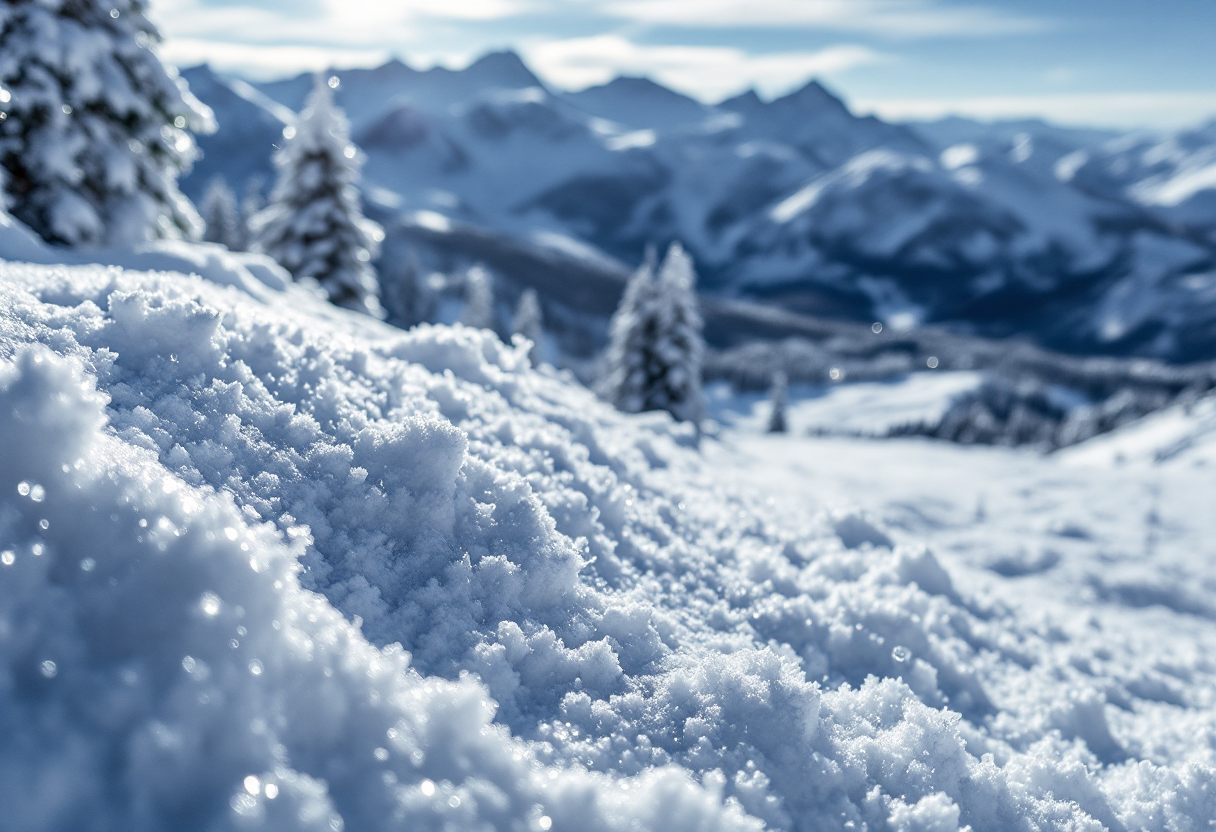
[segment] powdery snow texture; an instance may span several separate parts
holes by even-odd
[[[0,825],[19,830],[705,830],[1208,829],[1216,813],[1211,737],[1212,663],[1200,655],[1157,680],[1176,695],[1159,719],[1209,741],[1138,755],[1111,732],[1110,713],[1118,678],[1058,660],[1068,646],[998,604],[968,597],[926,548],[899,544],[863,514],[824,515],[820,523],[797,523],[698,467],[691,428],[657,415],[622,417],[556,374],[530,370],[525,351],[472,328],[424,326],[404,334],[363,317],[331,311],[296,287],[258,296],[191,277],[103,268],[0,264],[0,737]]]

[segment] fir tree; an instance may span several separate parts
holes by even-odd
[[[539,365],[539,350],[541,339],[543,335],[543,315],[537,292],[533,289],[527,289],[522,293],[515,311],[512,323],[512,332],[522,336],[530,341],[529,360],[534,367]]]
[[[769,396],[770,406],[768,425],[767,429],[769,433],[786,433],[788,429],[787,417],[788,383],[788,376],[784,371],[778,370],[773,373]]]
[[[437,311],[438,297],[420,266],[413,252],[397,261],[399,265],[395,274],[384,275],[382,265],[381,288],[383,300],[388,316],[388,322],[400,328],[408,328],[434,319]]]
[[[469,269],[465,276],[464,297],[465,303],[460,322],[467,326],[497,331],[497,317],[495,313],[495,303],[491,276],[485,268],[478,264]]]
[[[319,77],[296,126],[284,128],[285,144],[274,157],[278,178],[267,207],[252,219],[258,249],[274,258],[297,279],[312,278],[326,290],[332,303],[383,318],[375,273],[371,263],[384,236],[379,226],[362,215],[358,185],[362,161],[358,150],[349,141],[349,124],[343,112],[334,105],[331,85],[338,80]]]
[[[655,384],[654,400],[656,409],[664,409],[681,421],[699,421],[703,414],[702,371],[704,351],[703,328],[696,292],[696,276],[691,257],[679,243],[673,243],[669,248],[657,278],[662,319],[654,350],[664,371]]]
[[[649,342],[653,337],[657,291],[654,272],[655,266],[654,250],[648,248],[642,264],[630,278],[609,327],[609,343],[605,358],[604,376],[601,387],[602,396],[621,411],[633,413],[646,409],[649,376],[647,359]]]
[[[244,237],[235,196],[232,191],[221,177],[216,177],[209,185],[200,206],[205,225],[204,240],[226,246],[230,251],[241,251],[244,247]]]
[[[188,93],[174,70],[161,63],[154,50],[161,37],[146,17],[143,0],[8,0],[0,4],[0,166],[9,174],[6,188],[12,213],[48,241],[57,244],[127,246],[153,238],[196,237],[202,228],[197,212],[177,188],[176,179],[194,160],[198,151],[189,130],[208,131],[214,128],[211,112]]]
[[[680,420],[698,421],[702,414],[701,368],[703,357],[702,322],[697,306],[693,263],[679,244],[672,244],[659,271],[655,276],[653,254],[648,252],[645,262],[631,278],[610,327],[610,344],[606,359],[606,373],[603,391],[607,399],[626,412],[665,410]]]
[[[253,219],[265,206],[263,195],[264,179],[258,175],[247,179],[245,186],[245,192],[240,203],[240,230],[242,237],[242,250],[248,250],[255,245],[255,236],[253,232]]]

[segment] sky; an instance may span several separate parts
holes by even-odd
[[[606,82],[617,75],[644,75],[710,103],[753,87],[769,98],[797,88],[813,76],[844,97],[854,111],[897,120],[962,115],[985,119],[1039,117],[1065,124],[1169,129],[1193,125],[1216,116],[1216,3],[1211,0],[151,0],[151,14],[166,38],[161,54],[181,67],[209,61],[215,68],[261,79],[332,67],[372,66],[394,56],[419,69],[438,64],[458,69],[490,50],[515,49],[541,78],[556,88],[577,89]]]

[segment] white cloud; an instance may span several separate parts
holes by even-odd
[[[819,28],[907,37],[998,35],[1042,30],[1046,24],[1040,19],[1009,13],[985,6],[945,6],[934,0],[609,0],[604,7],[607,12],[635,22],[700,27],[790,27]]]
[[[369,47],[383,50],[423,42],[430,28],[446,22],[455,24],[500,19],[516,15],[534,7],[536,0],[410,0],[404,3],[378,0],[321,0],[285,7],[280,3],[252,0],[213,5],[203,0],[160,0],[153,8],[154,17],[168,40],[185,39],[231,43],[264,44],[302,44],[320,48],[350,49]]]
[[[1131,129],[1143,127],[1172,128],[1191,126],[1205,117],[1216,116],[1216,92],[1116,93],[1062,94],[1034,96],[1000,96],[961,98],[885,99],[857,99],[850,102],[856,112],[876,114],[887,119],[933,119],[953,115],[983,119],[1042,118],[1065,124]]]
[[[526,0],[410,0],[405,4],[399,4],[410,11],[413,16],[428,16],[438,18],[458,20],[495,20],[514,16],[537,7],[537,3]],[[371,0],[365,4],[371,7],[394,5],[380,0]],[[343,9],[350,5],[350,0],[344,0]]]
[[[234,72],[253,80],[281,78],[285,72],[316,71],[333,67],[349,68],[378,66],[392,57],[387,50],[369,49],[345,49],[338,47],[252,44],[190,39],[174,39],[166,43],[160,50],[162,57],[171,64],[181,67],[207,63],[219,71]]]
[[[273,0],[247,0],[215,5],[204,0],[159,0],[152,8],[154,18],[166,39],[160,51],[167,61],[182,66],[207,62],[217,68],[257,78],[280,77],[288,73],[332,67],[374,66],[406,51],[413,62],[464,63],[470,55],[433,51],[428,44],[433,27],[509,17],[532,7],[537,0],[410,0],[404,4],[371,0]]]
[[[575,89],[606,82],[619,75],[647,75],[658,81],[707,101],[712,101],[753,86],[766,92],[783,90],[812,76],[830,74],[879,61],[882,57],[868,48],[850,45],[833,46],[816,52],[755,55],[731,47],[640,45],[618,35],[601,36],[540,43],[524,49],[525,59],[547,80],[558,86]]]

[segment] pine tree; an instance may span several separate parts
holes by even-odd
[[[264,179],[259,176],[253,176],[246,181],[244,194],[240,203],[240,222],[239,227],[242,238],[242,250],[249,250],[254,246],[256,237],[253,232],[253,219],[265,206],[263,195]]]
[[[703,358],[702,322],[697,306],[693,262],[678,243],[669,248],[658,276],[654,272],[653,252],[648,252],[645,262],[631,278],[610,327],[610,343],[606,359],[606,373],[603,389],[604,396],[620,409],[627,412],[666,410],[679,420],[698,421],[702,415],[701,367]]]
[[[435,319],[439,299],[412,252],[397,261],[396,273],[382,274],[386,267],[382,266],[381,291],[389,323],[404,329]]]
[[[474,265],[465,275],[464,297],[465,303],[460,322],[469,327],[486,329],[497,331],[497,317],[495,313],[495,303],[491,277],[488,271],[480,265]]]
[[[769,396],[770,404],[770,410],[767,431],[771,433],[786,433],[788,429],[787,417],[788,383],[788,377],[784,371],[779,370],[773,373]]]
[[[222,177],[217,176],[209,185],[201,204],[200,208],[205,225],[204,240],[226,246],[230,251],[241,251],[244,247],[244,237],[235,196]]]
[[[214,128],[212,113],[189,93],[174,71],[161,63],[154,50],[161,37],[146,17],[144,0],[8,0],[0,4],[0,166],[8,172],[7,191],[12,213],[48,241],[56,244],[126,246],[154,238],[196,237],[202,228],[197,213],[177,188],[176,177],[187,170],[198,153],[189,130],[208,131]]]
[[[600,392],[606,400],[623,412],[636,413],[647,409],[649,380],[648,343],[653,339],[656,326],[657,287],[655,281],[655,258],[653,249],[648,248],[643,262],[630,278],[609,327],[609,344],[605,357],[605,370]]]
[[[655,386],[654,398],[655,408],[667,410],[678,420],[698,422],[703,416],[702,370],[704,352],[703,325],[696,294],[696,276],[691,257],[679,243],[671,243],[657,278],[662,323],[654,350],[664,369]]]
[[[543,332],[543,315],[537,292],[533,289],[527,289],[522,293],[514,314],[512,325],[512,332],[522,336],[530,341],[529,360],[534,367],[539,365],[539,349]]]
[[[313,278],[326,290],[332,303],[378,317],[383,317],[375,273],[371,263],[384,236],[379,226],[362,215],[358,186],[362,161],[358,149],[349,141],[349,122],[333,101],[332,85],[336,86],[337,78],[325,79],[320,75],[296,126],[284,129],[285,143],[273,158],[279,175],[268,206],[252,219],[258,249],[274,258],[297,279]]]

